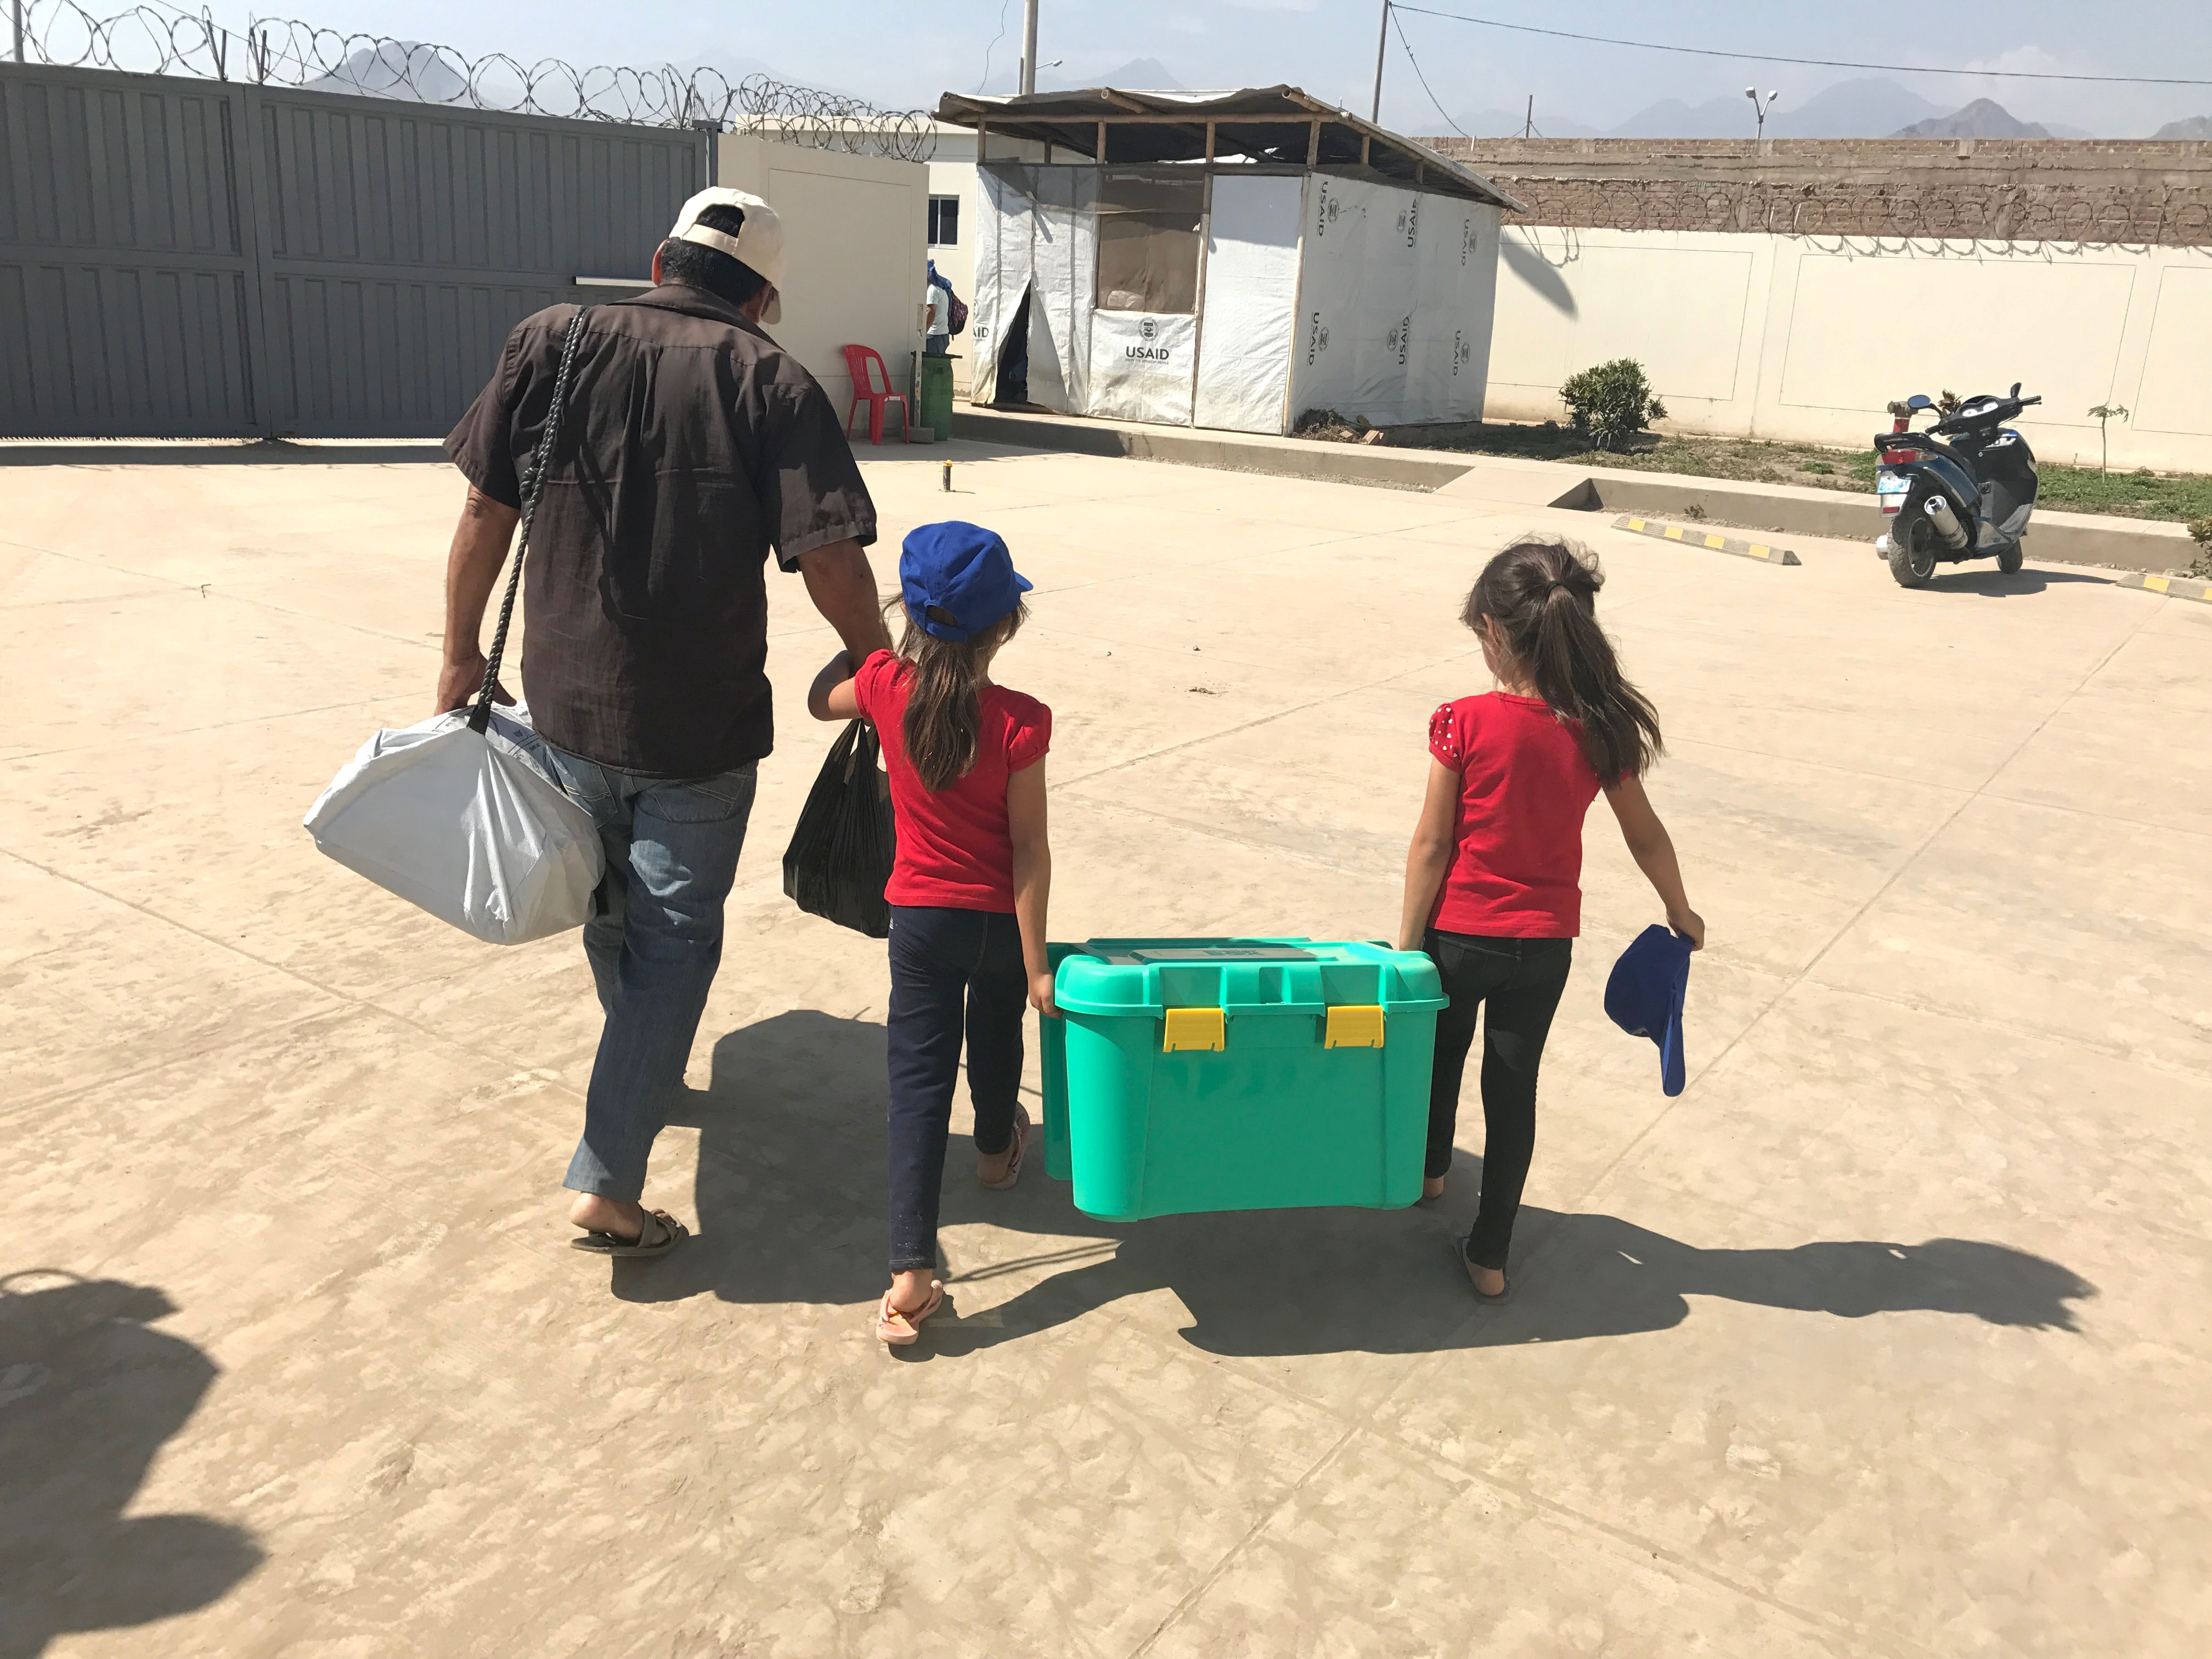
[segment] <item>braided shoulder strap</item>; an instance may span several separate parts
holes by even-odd
[[[483,679],[468,722],[471,730],[480,734],[487,730],[493,707],[493,692],[499,673],[518,594],[534,518],[552,462],[557,434],[563,418],[574,362],[589,306],[580,308],[565,334],[545,425],[523,484],[520,531],[512,568]]]

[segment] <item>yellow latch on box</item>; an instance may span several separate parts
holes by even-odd
[[[1381,1048],[1384,1046],[1384,1010],[1381,1006],[1330,1006],[1327,1011],[1324,1048]]]
[[[1223,1009],[1217,1007],[1171,1008],[1165,1010],[1163,1051],[1225,1051],[1225,1020]]]

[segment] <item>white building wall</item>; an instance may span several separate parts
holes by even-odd
[[[1216,178],[1212,191],[1193,423],[1205,428],[1279,434],[1284,429],[1292,337],[1296,332],[1303,179],[1297,176]]]
[[[847,343],[872,346],[882,356],[895,391],[908,391],[913,355],[921,349],[921,292],[926,283],[928,175],[926,165],[823,149],[746,135],[726,134],[720,138],[719,182],[762,197],[775,209],[784,228],[787,263],[781,322],[768,331],[815,376],[841,413],[848,409],[853,392],[842,348]],[[886,429],[896,430],[895,414]]]
[[[1303,217],[1302,258],[1289,406],[1292,422],[1319,408],[1382,424],[1471,420],[1483,413],[1485,383],[1480,369],[1492,331],[1498,209],[1456,198],[1314,173],[1308,177]]]
[[[2016,380],[2045,402],[2020,423],[2042,459],[2096,465],[2099,425],[2086,411],[2100,403],[2127,406],[2132,418],[2110,423],[2112,465],[2212,471],[2212,249],[1931,241],[1515,227],[1503,233],[1489,374],[1487,411],[1498,419],[1563,418],[1556,390],[1575,371],[1619,356],[1642,361],[1669,410],[1667,429],[1858,447],[1887,424],[1886,403],[1916,392],[2004,391]]]

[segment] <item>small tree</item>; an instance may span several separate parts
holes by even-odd
[[[1571,412],[1574,428],[1589,436],[1600,450],[1608,450],[1646,428],[1651,421],[1666,418],[1667,411],[1650,386],[1641,365],[1633,359],[1621,358],[1601,364],[1574,375],[1561,387],[1559,396]]]
[[[2130,412],[2124,406],[2101,404],[2087,410],[2087,414],[2100,421],[2100,476],[2108,476],[2108,444],[2106,439],[2106,428],[2111,418],[2128,419]]]

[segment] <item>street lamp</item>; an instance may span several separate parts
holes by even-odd
[[[1755,88],[1747,87],[1744,94],[1753,103],[1757,121],[1755,137],[1762,142],[1764,122],[1773,102],[1778,96],[1778,91],[1767,91],[1763,100]]]

